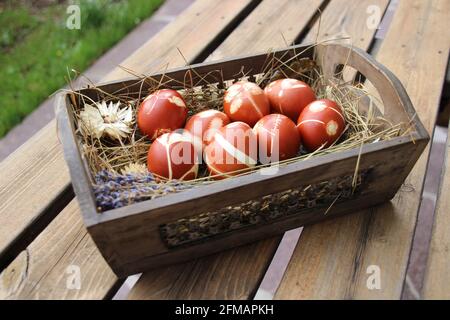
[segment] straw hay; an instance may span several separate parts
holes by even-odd
[[[410,124],[406,123],[392,124],[384,118],[379,110],[382,103],[370,94],[362,82],[347,82],[341,79],[343,71],[334,79],[326,80],[317,64],[313,60],[306,58],[300,58],[302,51],[295,56],[287,62],[282,62],[269,53],[265,69],[255,77],[244,74],[238,75],[237,78],[250,80],[259,84],[263,88],[272,80],[288,77],[299,79],[311,85],[318,98],[327,98],[335,101],[342,107],[347,126],[340,139],[328,148],[309,153],[302,149],[297,157],[280,162],[279,165],[284,165],[298,161],[302,161],[328,154],[361,147],[365,144],[388,140],[398,136],[407,135],[410,131]],[[97,180],[99,174],[117,178],[134,175],[127,169],[135,167],[142,168],[146,163],[147,153],[151,143],[141,135],[134,124],[134,130],[128,137],[118,142],[105,138],[97,139],[87,135],[78,127],[77,134],[80,140],[83,152],[89,165],[90,172],[94,178],[94,188],[97,192],[101,186],[102,179]],[[177,82],[181,88],[180,92],[185,99],[188,106],[190,115],[206,109],[215,109],[222,110],[222,101],[226,86],[230,85],[231,81],[223,81],[225,88],[219,84],[213,83],[206,86],[196,87],[187,73],[185,82]],[[138,190],[139,196],[129,196],[128,203],[149,199],[173,192],[203,184],[216,183],[208,174],[205,166],[201,164],[198,178],[189,182],[175,181],[156,182],[150,174],[151,179],[146,179],[144,185],[152,187],[145,192]],[[94,86],[105,101],[120,101],[125,104],[131,104],[135,112],[140,103],[149,92],[144,92],[141,85],[141,90],[133,95],[116,95],[104,92]],[[89,98],[71,90],[73,112],[79,126],[79,113],[85,103],[94,103]],[[165,87],[165,82],[158,82],[154,79],[147,77],[139,80],[143,84],[150,84],[150,91]],[[136,172],[137,179],[136,186],[142,185],[142,172]],[[131,189],[129,184],[122,188],[119,183],[117,187],[119,192]],[[269,165],[257,165],[252,171],[260,169]],[[249,174],[248,170],[244,172],[236,172],[236,175]],[[359,165],[359,160],[355,169],[355,178]],[[101,210],[106,209],[100,205]],[[120,200],[124,197],[121,193]]]

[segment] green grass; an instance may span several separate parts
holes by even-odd
[[[74,69],[78,71],[83,71],[97,58],[122,38],[139,23],[150,15],[160,4],[163,0],[81,0],[72,2],[80,6],[81,14],[81,28],[77,30],[71,30],[66,27],[66,20],[69,16],[66,12],[68,4],[60,4],[38,9],[16,4],[12,0],[0,6],[0,137],[4,136],[9,130],[31,112],[52,93],[62,87],[67,81],[68,70]]]

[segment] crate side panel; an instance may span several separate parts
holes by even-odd
[[[121,265],[119,269],[131,261],[138,261],[143,257],[163,254],[171,251],[161,236],[161,225],[172,223],[178,219],[194,216],[206,212],[202,204],[209,203],[209,207],[213,206],[217,211],[228,205],[236,205],[235,194],[246,194],[245,201],[256,198],[267,191],[271,183],[281,183],[285,186],[283,190],[289,189],[295,186],[302,186],[328,180],[341,175],[352,176],[355,171],[357,158],[352,158],[344,161],[329,163],[325,165],[293,173],[290,177],[281,181],[274,180],[260,185],[247,185],[237,192],[221,193],[194,201],[198,204],[188,209],[179,204],[166,207],[160,212],[148,212],[108,221],[101,224],[105,233],[115,235],[106,243],[99,243],[98,246],[106,245],[105,250],[101,249],[105,254],[106,246],[114,249],[120,259],[114,258],[115,262],[120,260]],[[386,149],[370,154],[362,155],[359,164],[360,173],[368,169],[370,173],[366,178],[356,199],[348,200],[342,203],[363,201],[365,197],[376,199],[388,200],[397,190],[402,183],[396,177],[403,172],[407,166],[409,159],[417,153],[416,146],[412,143],[397,145],[394,149]],[[263,228],[267,223],[261,223],[237,230],[217,237],[223,237],[230,246],[240,245],[239,235],[243,232],[258,233],[259,228]],[[290,219],[298,221],[291,217],[303,216],[294,214],[288,218],[283,217],[278,220]],[[304,222],[300,219],[300,224],[289,226],[293,228],[299,226]],[[316,210],[326,210],[326,204]],[[277,223],[277,218],[270,223]],[[187,246],[178,250],[186,250]],[[107,261],[113,260],[106,256]],[[214,237],[207,239],[211,241]]]
[[[358,210],[382,203],[388,200],[390,196],[386,194],[379,193],[375,194],[362,196],[352,200],[334,205],[325,215],[323,209],[312,210],[306,214],[294,215],[269,224],[262,225],[257,228],[242,230],[235,233],[222,236],[190,246],[173,250],[157,255],[144,257],[142,256],[135,260],[131,260],[126,264],[121,266],[125,276],[126,275],[138,273],[143,271],[187,261],[212,254],[238,246],[250,243],[277,235],[296,227],[312,224],[350,214]]]

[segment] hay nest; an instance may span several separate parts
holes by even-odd
[[[301,149],[296,157],[277,163],[280,166],[328,154],[361,147],[362,145],[382,141],[409,134],[411,127],[410,123],[391,124],[379,110],[383,104],[369,92],[364,84],[362,77],[357,77],[359,81],[346,81],[341,78],[343,72],[332,79],[325,79],[321,70],[314,60],[307,58],[300,58],[303,52],[299,52],[296,56],[284,62],[269,53],[265,70],[256,75],[238,74],[234,80],[223,79],[224,86],[214,83],[199,87],[194,87],[187,82],[179,82],[180,91],[188,106],[190,115],[206,109],[222,110],[223,95],[227,87],[237,80],[247,80],[254,81],[263,88],[273,80],[289,77],[307,82],[314,90],[318,99],[327,98],[336,101],[342,108],[347,126],[340,138],[332,146],[309,153]],[[148,139],[140,134],[134,121],[131,125],[132,131],[119,139],[104,137],[97,138],[87,134],[80,120],[80,113],[84,106],[96,102],[78,92],[70,90],[73,112],[77,128],[76,133],[79,139],[82,151],[88,163],[99,212],[158,197],[206,184],[220,183],[210,177],[204,164],[200,165],[199,175],[197,179],[189,181],[162,181],[146,171],[146,163],[147,153],[151,143]],[[142,84],[146,82],[151,85],[147,93],[141,89],[138,93],[114,95],[94,86],[92,90],[98,90],[98,96],[107,103],[114,102],[132,108],[135,120],[137,108],[148,93],[166,87],[165,83],[158,82],[150,77],[144,77],[137,80]],[[239,172],[235,175],[248,174],[267,166],[260,164],[249,171]],[[355,177],[357,176],[358,164],[355,169]]]

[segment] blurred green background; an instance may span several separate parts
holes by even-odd
[[[30,0],[26,1],[8,0],[1,0],[0,5],[0,137],[4,136],[9,130],[31,112],[52,93],[66,84],[69,72],[72,69],[82,72],[94,61],[123,37],[144,19],[150,16],[164,0],[80,0],[76,1],[54,0]],[[66,27],[66,21],[70,15],[66,11],[71,4],[79,5],[81,16],[81,28],[72,30]]]

